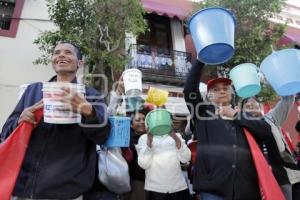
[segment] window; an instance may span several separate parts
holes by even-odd
[[[0,36],[12,37],[16,37],[17,30],[19,23],[21,13],[23,6],[25,0],[0,0]]]
[[[137,43],[149,46],[152,49],[156,49],[157,53],[160,53],[169,54],[169,52],[172,48],[172,42],[170,24],[170,20],[168,17],[155,15],[156,14],[150,14],[145,16],[149,26],[148,31],[147,31],[143,34],[140,35],[137,39]]]

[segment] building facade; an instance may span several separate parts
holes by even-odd
[[[168,90],[170,95],[167,107],[171,112],[181,114],[187,114],[188,112],[182,97],[182,92],[184,81],[191,66],[191,62],[196,58],[196,53],[190,35],[188,34],[184,25],[184,20],[193,12],[192,1],[184,0],[140,0],[146,12],[145,18],[149,25],[149,31],[144,34],[137,37],[132,37],[129,33],[126,39],[126,51],[132,57],[126,68],[137,68],[141,70],[143,74],[143,87],[145,95],[150,86]],[[18,93],[20,85],[40,81],[47,81],[54,73],[50,65],[48,66],[34,65],[33,61],[41,55],[38,47],[32,43],[42,31],[55,29],[55,27],[49,19],[45,0],[0,0],[0,92],[1,97],[0,112],[0,127],[2,127],[4,122],[15,106],[18,100]],[[288,27],[284,37],[289,41],[300,42],[300,3],[289,0],[281,13],[270,20],[276,23],[283,23],[288,22]],[[295,115],[293,113],[291,121],[296,121]],[[297,137],[293,131],[293,138]],[[286,125],[287,128],[291,126]]]
[[[18,100],[18,94],[19,86],[26,83],[30,83],[38,81],[48,80],[50,76],[54,74],[50,66],[33,65],[33,61],[39,57],[40,53],[36,45],[33,44],[34,39],[37,38],[38,34],[45,30],[50,30],[54,28],[53,24],[49,19],[45,1],[39,0],[0,0],[0,28],[1,26],[0,35],[0,93],[1,97],[0,112],[0,128],[2,126],[8,116],[14,108]],[[9,23],[9,17],[15,17],[16,19],[10,21],[18,21],[18,24]],[[16,14],[14,11],[18,9]]]

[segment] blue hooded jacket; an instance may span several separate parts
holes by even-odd
[[[23,163],[12,195],[23,198],[46,199],[70,199],[75,198],[81,195],[91,187],[95,178],[95,173],[97,164],[96,151],[96,144],[104,144],[110,131],[110,127],[107,123],[107,114],[105,105],[103,99],[95,89],[86,87],[86,98],[93,106],[96,116],[91,119],[86,119],[82,116],[82,124],[105,124],[105,126],[94,126],[90,127],[77,124],[55,124],[45,123],[42,119],[33,130]],[[5,140],[13,131],[17,126],[18,120],[21,114],[24,109],[33,105],[42,99],[43,95],[42,91],[43,83],[40,82],[29,85],[16,107],[4,125],[1,134],[1,140]],[[56,77],[54,77],[49,81],[56,81]],[[76,82],[75,78],[72,82]]]

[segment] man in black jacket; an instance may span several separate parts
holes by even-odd
[[[194,126],[193,133],[198,141],[197,148],[197,155],[194,173],[194,190],[200,193],[201,200],[256,200],[261,199],[259,189],[256,170],[253,161],[247,140],[244,133],[243,128],[247,128],[253,135],[258,140],[270,137],[270,127],[264,120],[248,120],[245,115],[239,113],[239,109],[233,107],[232,102],[234,95],[231,85],[231,80],[226,78],[220,78],[214,79],[208,82],[208,87],[207,102],[204,101],[199,92],[199,85],[202,69],[205,65],[197,60],[193,65],[185,84],[184,91],[185,99],[191,113]]]
[[[95,177],[96,157],[96,144],[103,144],[106,140],[109,133],[110,127],[106,124],[107,118],[106,108],[100,95],[95,89],[86,87],[86,99],[76,92],[72,92],[67,89],[64,92],[63,101],[68,102],[73,111],[81,114],[83,127],[79,124],[55,124],[45,123],[42,119],[39,123],[35,122],[34,111],[43,107],[43,102],[42,83],[34,83],[29,85],[13,112],[9,117],[3,127],[1,134],[1,139],[5,140],[19,124],[24,121],[35,124],[21,169],[15,186],[13,194],[16,198],[29,199],[73,199],[80,196],[92,186]],[[52,78],[49,82],[69,82],[76,83],[76,73],[79,67],[82,67],[82,56],[78,48],[73,44],[66,42],[61,42],[54,49],[52,57],[52,66],[57,75]],[[104,126],[99,125],[104,123]]]

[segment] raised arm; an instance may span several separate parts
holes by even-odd
[[[121,104],[122,100],[122,96],[118,95],[115,91],[111,91],[110,95],[109,104],[107,110],[108,114],[111,115],[116,115],[117,113],[117,109],[120,104]]]
[[[263,140],[272,137],[271,127],[270,126],[263,118],[259,119],[255,119],[250,117],[245,113],[238,112],[236,116],[236,119],[234,119],[234,122],[244,128],[248,129],[249,132],[255,136],[255,137]]]
[[[180,133],[176,133],[176,135],[180,141],[180,149],[176,148],[177,154],[177,156],[180,162],[182,163],[186,163],[190,161],[191,159],[191,152],[189,148],[187,146],[185,142]]]
[[[197,104],[198,103],[203,101],[199,89],[199,85],[202,72],[202,68],[204,67],[204,64],[197,60],[193,63],[193,64],[191,69],[186,80],[183,92],[184,94],[185,101],[188,103],[191,103],[195,107]]]
[[[150,167],[153,159],[153,153],[152,149],[148,146],[147,142],[149,137],[148,134],[145,134],[140,137],[137,146],[136,144],[136,148],[138,156],[138,165],[142,168],[146,170],[147,169]]]
[[[191,121],[195,121],[196,113],[204,112],[203,105],[202,107],[197,106],[199,103],[204,102],[199,90],[199,85],[203,67],[204,67],[204,64],[197,60],[193,63],[193,64],[185,83],[184,90],[183,89],[184,96],[186,103],[191,115]],[[199,108],[198,109],[198,110],[195,109]]]
[[[122,100],[122,96],[124,93],[124,86],[123,77],[121,76],[118,81],[114,84],[113,89],[110,94],[109,104],[107,110],[109,115],[116,115],[117,113],[117,109],[120,104],[121,104]]]
[[[295,96],[293,95],[289,96],[285,96],[281,97],[281,100],[277,103],[275,107],[268,112],[265,116],[266,117],[273,121],[278,127],[281,127],[288,117],[288,115],[294,104],[295,100]]]

